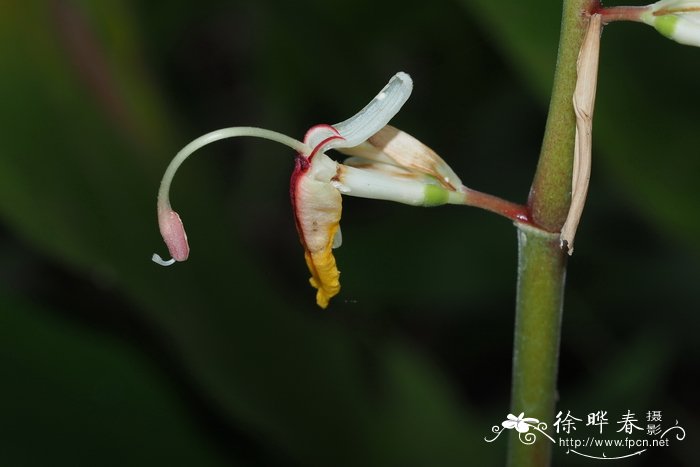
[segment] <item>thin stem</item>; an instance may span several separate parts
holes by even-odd
[[[299,153],[304,153],[309,151],[308,146],[297,140],[280,133],[265,129],[254,127],[233,127],[216,130],[201,136],[192,141],[177,153],[168,166],[162,178],[158,194],[158,210],[170,210],[169,192],[173,177],[183,162],[197,150],[211,143],[224,139],[244,136],[261,138],[271,140],[285,145],[293,149]]]
[[[265,129],[250,127],[232,127],[211,132],[195,139],[178,152],[168,166],[161,181],[158,194],[157,209],[159,228],[164,241],[172,257],[170,260],[164,260],[157,254],[153,254],[152,260],[162,266],[169,266],[177,262],[187,260],[190,250],[184,227],[179,215],[171,207],[169,196],[170,187],[175,174],[183,162],[197,150],[208,144],[223,139],[242,136],[249,136],[272,140],[288,146],[300,153],[306,154],[311,150],[307,145],[285,135]]]
[[[578,54],[583,40],[589,14],[601,6],[597,0],[563,0],[563,9],[559,48],[548,117],[541,152],[528,203],[533,226],[518,224],[519,260],[513,358],[511,414],[524,412],[526,417],[534,417],[550,425],[554,418],[554,413],[559,347],[566,265],[566,257],[560,246],[559,233],[566,219],[570,205],[575,133],[575,117],[572,101],[576,80],[576,66]],[[508,467],[543,467],[551,464],[551,442],[541,438],[531,445],[523,445],[514,432],[509,438]]]
[[[650,9],[650,6],[617,6],[619,7],[600,8],[594,12],[601,15],[604,24],[619,21],[628,21],[641,22],[641,15]]]
[[[511,202],[490,194],[485,193],[465,187],[462,188],[466,195],[463,204],[469,206],[481,208],[503,216],[511,220],[526,223],[530,223],[530,218],[527,206]]]

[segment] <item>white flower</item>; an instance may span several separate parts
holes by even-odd
[[[405,73],[397,73],[371,102],[351,118],[334,125],[316,125],[307,132],[303,142],[269,130],[247,127],[236,127],[214,131],[193,141],[178,153],[167,168],[162,180],[158,198],[158,215],[160,231],[172,257],[168,262],[153,254],[153,260],[158,264],[167,265],[186,260],[189,254],[187,238],[180,217],[171,207],[169,199],[170,184],[175,173],[184,160],[196,150],[212,142],[231,137],[252,136],[273,140],[288,146],[297,151],[290,192],[296,225],[305,254],[306,263],[311,273],[310,284],[317,289],[317,304],[323,308],[327,307],[329,300],[340,291],[339,274],[332,249],[341,245],[340,222],[342,207],[341,194],[393,201],[414,205],[431,206],[449,203],[465,204],[472,191],[463,186],[459,178],[442,159],[429,148],[408,134],[387,125],[407,100],[412,90],[412,79]],[[342,164],[331,159],[325,153],[332,148],[352,156]]]

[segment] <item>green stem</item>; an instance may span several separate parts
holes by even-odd
[[[526,417],[534,417],[551,427],[555,401],[559,346],[566,264],[566,259],[560,247],[559,235],[546,232],[524,224],[518,224],[518,251],[519,255],[513,363],[511,413],[517,415],[524,412]],[[538,440],[532,445],[525,445],[512,433],[509,442],[508,467],[541,467],[550,465],[551,442],[535,431]]]
[[[532,225],[518,224],[519,259],[513,358],[511,414],[517,415],[524,411],[526,417],[534,417],[551,427],[554,415],[561,321],[566,268],[566,256],[560,246],[558,233],[565,221],[570,203],[575,131],[575,118],[572,101],[576,80],[576,62],[587,24],[587,13],[600,6],[598,0],[563,0],[563,9],[559,48],[548,117],[539,161],[528,201]],[[541,467],[550,465],[552,444],[547,438],[540,434],[533,445],[525,445],[518,438],[514,429],[510,436],[507,466],[512,467]]]
[[[534,224],[550,232],[559,232],[566,218],[569,208],[574,149],[575,119],[572,102],[576,79],[576,63],[581,43],[585,34],[586,18],[585,12],[593,10],[598,4],[598,0],[563,0],[564,5],[557,61],[549,110],[539,161],[531,189],[529,203]]]

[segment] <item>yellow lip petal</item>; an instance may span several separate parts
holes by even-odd
[[[300,238],[305,249],[305,257],[307,265],[311,274],[310,283],[317,290],[316,301],[321,308],[326,308],[331,298],[339,293],[340,289],[339,278],[340,274],[332,250],[335,236],[339,229],[342,202],[340,194],[331,186],[323,206],[319,206],[318,199],[313,200],[312,209],[308,204],[297,212],[297,219],[300,230]],[[305,195],[301,195],[297,200],[303,207]]]
[[[320,251],[314,252],[306,250],[305,255],[306,263],[312,275],[310,279],[310,284],[317,289],[316,299],[317,303],[320,307],[325,309],[328,305],[330,299],[339,293],[340,289],[339,277],[340,273],[336,266],[336,262],[332,250],[332,243],[333,235],[330,236],[331,241],[327,247]]]

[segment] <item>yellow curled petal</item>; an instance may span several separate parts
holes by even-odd
[[[320,307],[325,309],[328,305],[330,299],[339,293],[340,289],[339,277],[340,273],[336,266],[335,258],[332,252],[331,245],[329,245],[321,251],[316,252],[306,251],[305,254],[306,263],[312,275],[310,279],[310,284],[317,289],[316,299],[317,303]],[[331,244],[333,236],[331,236]]]

